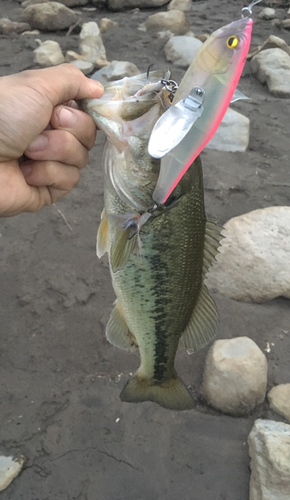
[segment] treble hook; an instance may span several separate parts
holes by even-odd
[[[253,0],[249,5],[249,6],[243,8],[241,12],[242,14],[242,18],[244,18],[248,17],[252,15],[252,8],[257,4],[261,2],[263,0]]]

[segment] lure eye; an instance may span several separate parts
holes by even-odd
[[[239,38],[235,35],[231,36],[227,39],[227,47],[231,49],[233,49],[237,47],[239,43]]]

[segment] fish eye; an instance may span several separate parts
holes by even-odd
[[[239,38],[235,35],[230,36],[227,40],[227,46],[228,48],[233,49],[237,47],[239,43]]]

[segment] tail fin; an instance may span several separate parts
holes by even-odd
[[[183,410],[192,409],[194,406],[194,402],[184,383],[177,377],[166,381],[162,383],[156,383],[154,380],[142,377],[137,372],[127,383],[121,393],[120,398],[122,401],[134,403],[148,401],[154,402],[165,408],[175,410]]]

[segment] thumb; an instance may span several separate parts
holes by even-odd
[[[77,100],[85,98],[99,98],[103,95],[104,89],[102,84],[95,80],[90,79],[84,76],[82,72],[72,64],[63,64],[58,66],[39,70],[28,71],[27,74],[29,81],[26,81],[26,84],[34,88],[40,89],[45,92],[45,93],[53,107],[70,100]]]

